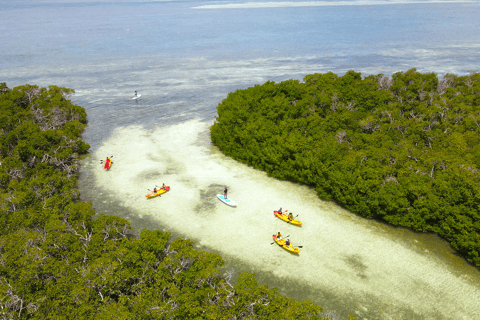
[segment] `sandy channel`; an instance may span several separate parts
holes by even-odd
[[[102,192],[109,192],[118,204],[128,208],[142,217],[147,215],[173,230],[194,240],[202,246],[244,262],[260,272],[269,273],[278,278],[294,279],[324,291],[328,291],[356,302],[354,307],[360,313],[368,313],[368,309],[376,308],[383,319],[400,319],[412,314],[424,319],[480,319],[480,287],[478,273],[463,273],[435,255],[428,254],[428,250],[415,245],[415,240],[398,239],[393,229],[361,218],[331,203],[319,200],[313,189],[268,177],[265,173],[253,169],[224,156],[210,143],[209,128],[212,123],[191,121],[150,131],[137,126],[116,129],[112,135],[92,156],[91,163],[97,163],[108,155],[114,155],[113,168],[105,172],[99,164],[94,167],[95,188]],[[271,246],[271,236],[278,231],[290,236],[291,244],[303,246],[298,256],[290,254],[277,246]],[[303,223],[302,227],[291,226],[273,216],[273,211],[280,207],[293,212]],[[216,199],[215,195],[222,192],[224,185],[229,187],[229,197],[239,205],[235,208],[229,207]],[[145,196],[154,186],[171,185],[171,190],[160,197],[146,200]],[[273,261],[279,261],[289,268],[280,268]]]

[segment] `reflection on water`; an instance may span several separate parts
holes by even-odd
[[[143,227],[163,229],[192,239],[201,247],[221,254],[226,260],[225,270],[248,271],[256,272],[260,283],[279,288],[280,292],[300,300],[310,299],[330,310],[343,314],[353,313],[366,319],[472,319],[480,316],[479,307],[480,272],[455,255],[446,243],[432,235],[416,234],[405,229],[389,227],[381,223],[361,218],[331,203],[319,200],[312,189],[267,177],[265,173],[250,168],[224,156],[209,143],[208,128],[211,123],[189,121],[180,124],[153,129],[145,129],[139,126],[119,128],[83,164],[81,184],[82,197],[93,202],[95,209],[125,217],[131,221],[137,232]],[[271,235],[278,231],[290,236],[291,244],[303,246],[298,256],[290,255],[276,246],[271,246]],[[300,227],[291,226],[273,216],[273,211],[280,206],[294,212],[304,224]],[[159,197],[146,201],[144,196],[151,187],[163,183],[171,186],[171,190]],[[225,185],[229,187],[229,196],[239,204],[236,208],[227,207],[215,199],[215,194],[221,193]],[[98,163],[107,154],[114,154],[115,164],[109,172],[104,171]]]

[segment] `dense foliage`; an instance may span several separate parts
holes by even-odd
[[[0,85],[0,315],[2,319],[251,319],[295,319],[318,318],[322,309],[309,301],[299,302],[282,296],[264,286],[258,286],[253,274],[241,274],[236,285],[230,283],[233,272],[220,277],[218,269],[224,262],[219,255],[193,249],[192,241],[185,239],[172,240],[170,234],[159,231],[142,230],[139,240],[131,236],[129,222],[114,215],[96,215],[89,203],[80,201],[76,185],[78,174],[77,158],[86,153],[89,147],[80,137],[86,123],[86,114],[83,108],[72,104],[66,99],[73,90],[52,86],[45,88],[28,85],[10,89],[4,83]]]
[[[332,73],[307,75],[302,82],[291,80],[278,83],[270,82],[232,93],[219,104],[217,121],[211,128],[212,141],[227,155],[267,172],[270,176],[314,186],[322,199],[331,199],[365,217],[379,219],[394,225],[409,227],[416,231],[436,233],[445,239],[471,263],[480,266],[480,175],[480,73],[460,77],[449,73],[440,81],[434,73],[422,74],[412,69],[406,72],[396,73],[390,78],[378,74],[362,78],[361,74],[351,71],[340,77]]]

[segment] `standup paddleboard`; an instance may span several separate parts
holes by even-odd
[[[228,205],[234,207],[236,207],[236,203],[233,201],[227,198],[226,200],[223,195],[219,194],[218,194],[216,195],[219,200]]]
[[[141,94],[137,94],[139,95],[133,97],[132,99],[134,100],[140,98],[141,96]]]

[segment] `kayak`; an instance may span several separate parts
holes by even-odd
[[[279,211],[274,211],[274,215],[280,219],[289,223],[300,226],[303,224],[298,220],[296,219],[290,221],[287,214],[280,214]]]
[[[165,186],[164,190],[163,188],[157,189],[157,193],[151,192],[146,195],[147,198],[152,198],[160,195],[170,190],[170,186]]]
[[[286,240],[284,239],[277,240],[277,237],[274,233],[273,238],[273,240],[280,246],[289,251],[293,253],[299,253],[299,249],[297,247],[289,246],[286,245]]]
[[[105,161],[104,169],[107,170],[109,170],[112,164],[111,160],[107,160],[109,161]]]

